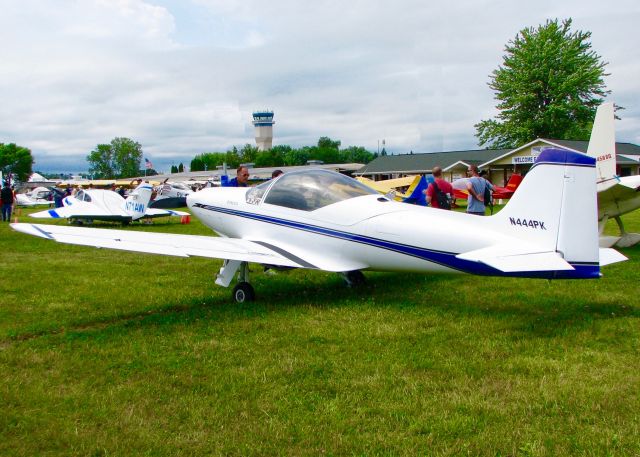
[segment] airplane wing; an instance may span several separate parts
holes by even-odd
[[[626,200],[631,199],[638,196],[638,192],[640,191],[640,186],[636,187],[631,186],[623,183],[616,183],[603,190],[598,192],[598,204]]]
[[[184,257],[194,256],[243,261],[288,267],[311,268],[317,267],[277,246],[245,240],[218,237],[146,232],[104,229],[73,227],[59,225],[48,225],[24,223],[15,223],[10,226],[16,230],[27,234],[63,243],[156,254]]]
[[[190,213],[182,211],[178,211],[165,209],[155,208],[147,208],[143,217],[148,217],[153,218],[157,217],[174,216],[189,216]]]
[[[73,206],[66,206],[33,213],[29,217],[40,218],[78,218],[87,219],[96,218],[94,219],[113,217],[119,219],[126,218],[127,214],[118,214],[96,213],[95,209],[88,209],[86,208],[75,205]]]

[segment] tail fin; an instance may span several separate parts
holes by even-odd
[[[512,237],[525,242],[529,241],[545,250],[556,251],[576,269],[568,277],[599,277],[599,257],[595,168],[595,159],[585,155],[562,149],[548,149],[543,150],[511,199],[502,211],[493,217]]]
[[[148,183],[143,182],[132,192],[128,196],[123,205],[123,208],[126,213],[131,216],[132,220],[136,220],[143,217],[149,204],[153,190],[153,187]]]
[[[414,180],[408,189],[405,195],[409,195],[401,200],[407,203],[411,203],[423,206],[427,206],[425,192],[428,186],[427,178],[423,175],[418,175]]]
[[[614,103],[604,103],[597,108],[595,120],[593,126],[587,153],[590,157],[596,158],[597,178],[598,183],[614,179],[616,176],[616,155],[615,144],[614,107]]]

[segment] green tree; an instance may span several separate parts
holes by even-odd
[[[140,172],[140,165],[143,155],[142,148],[139,143],[127,138],[117,137],[112,140],[110,144],[99,144],[87,157],[90,166],[89,169],[94,178],[123,178],[137,176]]]
[[[499,112],[497,119],[483,120],[475,125],[479,144],[495,148],[513,148],[539,137],[561,139],[588,139],[596,109],[608,92],[602,78],[609,75],[603,70],[607,64],[591,49],[590,38],[592,33],[579,31],[571,32],[571,18],[560,22],[557,18],[535,28],[530,27],[522,30],[506,46],[502,65],[492,72],[489,86],[495,93]]]
[[[339,148],[342,142],[338,140],[336,141],[332,140],[328,137],[322,137],[318,140],[317,147],[313,152],[311,158],[314,159],[321,160],[325,163],[337,163],[339,160]]]
[[[31,150],[22,146],[18,146],[14,143],[4,144],[0,143],[0,170],[5,179],[12,175],[16,179],[20,181],[27,181],[32,172],[32,168],[34,161],[32,155]]]
[[[87,156],[87,160],[89,163],[89,170],[90,174],[97,178],[112,178],[116,176],[116,173],[114,169],[114,165],[113,152],[110,144],[98,144],[94,150]]]
[[[340,151],[340,158],[339,163],[367,163],[373,160],[374,156],[371,152],[367,151],[364,147],[358,146],[351,146]]]
[[[178,167],[178,172],[180,173],[184,172],[184,167],[183,163],[180,163]]]
[[[257,147],[247,143],[240,151],[240,159],[242,163],[254,163],[257,155],[259,151]]]

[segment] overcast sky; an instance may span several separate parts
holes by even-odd
[[[157,170],[168,170],[172,163],[188,165],[195,154],[255,143],[251,121],[252,110],[268,108],[275,111],[274,144],[313,145],[321,135],[375,151],[383,138],[390,153],[446,151],[477,148],[474,124],[495,115],[493,94],[487,85],[490,73],[501,64],[505,44],[523,28],[544,23],[546,19],[573,17],[573,30],[592,31],[592,49],[608,62],[606,84],[612,92],[608,99],[627,108],[616,123],[618,140],[640,144],[640,2],[636,0],[541,0],[530,2],[481,0],[447,1],[399,0],[394,2],[327,0],[303,1],[279,0],[0,0],[0,143],[14,142],[32,150],[39,171],[86,171],[86,155],[100,143],[108,143],[115,137],[127,137],[139,142]]]

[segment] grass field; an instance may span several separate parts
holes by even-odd
[[[437,276],[367,273],[367,285],[349,290],[337,275],[298,270],[267,277],[258,266],[252,267],[252,281],[259,297],[257,302],[240,305],[231,302],[230,290],[214,286],[213,279],[222,262],[195,258],[185,259],[67,246],[16,233],[3,224],[0,231],[0,456],[249,455],[363,455],[640,456],[640,340],[639,247],[621,250],[631,260],[604,268],[604,278],[590,281],[557,281],[491,278],[456,275]],[[191,225],[161,222],[129,229],[207,234],[208,230],[192,218]],[[640,210],[624,217],[628,231],[640,232]],[[606,230],[615,234],[612,222]]]

